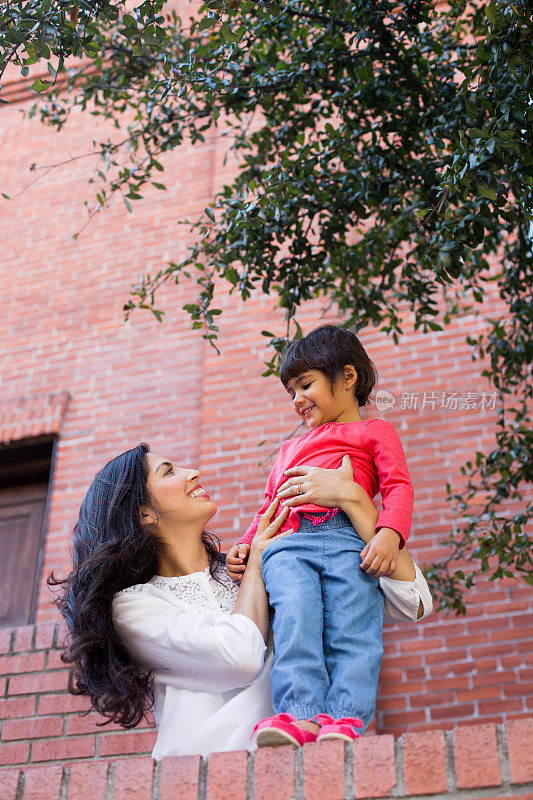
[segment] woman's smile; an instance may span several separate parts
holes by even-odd
[[[199,482],[199,470],[180,466],[169,459],[161,458],[148,451],[146,458],[149,468],[148,486],[158,512],[154,518],[159,526],[159,535],[172,520],[173,531],[178,521],[182,533],[187,525],[192,524],[195,529],[197,525],[201,525],[199,532],[216,511],[216,505],[211,499],[209,493]]]
[[[188,493],[190,497],[196,498],[200,497],[205,498],[209,500],[209,495],[203,487],[199,486],[198,486]]]

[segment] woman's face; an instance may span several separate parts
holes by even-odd
[[[166,527],[175,523],[181,526],[191,526],[203,529],[208,520],[212,518],[216,511],[216,505],[211,500],[207,492],[198,482],[199,471],[177,466],[172,460],[148,452],[146,456],[148,468],[148,477],[147,486],[154,503],[157,515],[154,524],[162,523]]]

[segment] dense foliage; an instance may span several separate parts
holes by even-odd
[[[188,139],[201,142],[211,126],[222,125],[240,164],[235,181],[221,189],[201,220],[189,223],[197,236],[186,260],[170,263],[155,275],[145,275],[133,290],[124,312],[147,307],[161,320],[155,293],[162,284],[194,273],[199,284],[198,300],[184,307],[204,336],[216,346],[217,314],[215,287],[223,279],[246,300],[256,290],[277,295],[288,321],[284,332],[264,332],[275,348],[265,374],[274,372],[288,336],[300,333],[296,315],[302,302],[322,295],[339,308],[347,324],[358,330],[372,324],[400,341],[402,309],[412,310],[416,329],[439,332],[456,314],[481,314],[488,288],[496,286],[507,313],[486,321],[485,334],[468,338],[474,360],[487,359],[485,374],[499,395],[496,445],[490,453],[477,452],[463,469],[467,488],[447,491],[457,519],[449,538],[450,559],[427,570],[443,607],[464,613],[463,591],[482,573],[493,579],[518,573],[531,582],[532,561],[525,526],[532,513],[522,494],[532,476],[531,439],[526,408],[531,399],[531,310],[533,178],[531,76],[533,24],[528,0],[448,0],[447,5],[421,0],[256,0],[208,0],[186,24],[161,0],[145,2],[126,12],[120,2],[17,1],[0,11],[0,52],[25,73],[42,58],[48,62],[49,80],[35,78],[33,89],[43,93],[36,110],[45,123],[60,130],[75,107],[113,120],[119,135],[94,146],[102,159],[95,179],[101,181],[94,215],[118,192],[130,211],[148,181],[162,191],[160,156]],[[507,510],[518,501],[522,511],[512,514]],[[69,56],[82,57],[69,70]]]

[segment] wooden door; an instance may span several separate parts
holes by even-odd
[[[0,627],[25,625],[32,621],[34,598],[40,575],[40,557],[43,538],[43,527],[48,487],[48,482],[40,482],[31,485],[11,487],[0,491]]]

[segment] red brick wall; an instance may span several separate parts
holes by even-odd
[[[63,695],[66,679],[49,638],[57,617],[45,582],[50,570],[68,570],[70,532],[86,488],[95,472],[113,455],[146,439],[154,451],[199,468],[220,509],[213,525],[228,543],[237,539],[261,500],[269,455],[296,424],[285,393],[275,378],[260,378],[266,353],[261,329],[284,330],[274,297],[257,296],[245,304],[220,286],[222,356],[217,356],[191,328],[181,306],[192,297],[194,289],[188,282],[162,290],[159,305],[167,312],[162,326],[148,314],[136,313],[125,325],[121,308],[139,275],[184,257],[191,239],[178,219],[195,219],[235,170],[233,155],[223,164],[228,140],[215,131],[202,146],[182,148],[164,156],[166,192],[148,189],[129,215],[118,199],[92,221],[76,241],[71,237],[86,221],[85,199],[94,197],[90,184],[94,159],[81,158],[52,171],[19,194],[35,175],[28,167],[58,162],[88,152],[92,140],[114,133],[92,117],[77,114],[59,135],[20,115],[30,100],[1,109],[0,143],[3,165],[1,190],[14,196],[11,202],[0,198],[4,251],[0,266],[2,286],[0,385],[4,439],[28,435],[8,419],[23,397],[37,405],[47,393],[70,398],[60,421],[58,444],[36,623],[40,626],[6,634],[0,693],[8,720],[0,735],[10,762],[24,763],[36,753],[62,759],[101,756],[100,747],[109,747],[105,755],[150,751],[152,732],[122,733],[107,729],[97,734],[91,717],[79,721],[73,714],[83,703]],[[499,723],[531,714],[531,590],[522,581],[507,579],[498,583],[482,583],[471,592],[469,614],[461,619],[437,614],[421,625],[387,626],[376,722],[378,734],[451,728],[458,723]],[[493,446],[496,411],[460,405],[455,411],[439,408],[443,393],[457,392],[465,402],[468,392],[490,392],[480,364],[472,362],[466,338],[483,330],[483,319],[467,313],[439,334],[415,332],[411,312],[403,310],[405,334],[399,345],[371,327],[360,334],[380,373],[380,386],[395,394],[395,407],[381,414],[372,405],[366,414],[390,419],[401,436],[416,493],[411,551],[423,563],[443,556],[441,541],[454,522],[445,499],[445,482],[461,487],[460,466],[478,450]],[[300,320],[307,330],[325,319],[336,320],[333,310],[324,317],[318,300],[304,307]],[[494,290],[482,309],[488,318],[503,310]],[[417,408],[401,408],[401,392],[419,392]]]
[[[85,698],[70,695],[67,691],[68,671],[60,659],[61,629],[57,624],[45,623],[40,625],[0,630],[0,765],[18,765],[86,759],[95,760],[135,754],[150,754],[155,742],[155,730],[146,723],[132,731],[112,724],[101,727],[102,718],[94,712],[81,717],[79,712],[88,710]],[[425,680],[420,676],[416,681],[413,674],[422,667],[410,667],[403,657],[394,680],[391,667],[383,667],[378,733],[387,730],[398,734],[423,728],[450,729],[458,724],[471,726],[484,717],[463,712],[466,702],[460,699],[466,691],[455,687],[461,683],[453,678],[440,677],[443,687],[438,688],[439,676]],[[379,723],[384,719],[386,724],[393,711],[383,711],[382,705],[401,695],[403,687],[412,707],[427,710],[436,718],[428,723],[402,723],[399,711],[387,729]],[[508,698],[510,708],[506,718],[528,718],[528,712],[518,711],[513,707],[513,698],[528,694],[527,679],[531,680],[532,667],[520,671],[511,669],[504,656],[507,677],[502,687]],[[483,688],[471,691],[476,697],[494,694],[494,687],[498,688],[498,670],[483,668],[478,672],[474,663],[470,663],[467,671],[463,672],[464,679]],[[442,700],[458,710],[456,718],[443,714],[437,719]],[[447,670],[455,675],[461,672],[452,661]],[[435,688],[424,693],[424,686],[433,684]],[[531,664],[532,658],[525,655],[524,662]],[[483,659],[482,667],[486,667],[489,659]],[[510,682],[513,675],[517,675],[515,683]],[[414,737],[413,742],[423,741]]]
[[[289,746],[261,749],[250,755],[243,751],[213,754],[206,759],[195,756],[168,758],[157,764],[147,756],[118,759],[0,769],[0,795],[3,800],[128,800],[133,797],[138,800],[243,800],[359,800],[365,798],[435,796],[435,800],[467,797],[479,800],[490,796],[510,800],[520,797],[529,800],[533,797],[533,761],[530,743],[533,733],[532,718],[500,725],[488,724],[457,728],[452,734],[437,730],[427,733],[410,733],[396,740],[390,734],[364,738],[348,744],[338,741],[308,744],[298,751]]]

